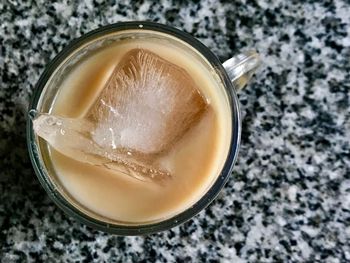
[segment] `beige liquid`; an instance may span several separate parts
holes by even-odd
[[[62,84],[52,107],[51,112],[58,115],[69,117],[79,117],[84,116],[104,86],[115,66],[125,53],[134,48],[142,48],[150,50],[165,59],[185,69],[192,77],[210,104],[210,108],[204,116],[179,142],[167,158],[168,165],[172,167],[173,177],[162,185],[142,182],[130,177],[98,167],[78,162],[67,157],[51,149],[49,158],[55,170],[60,184],[75,206],[93,216],[103,218],[108,221],[129,224],[136,224],[159,221],[177,214],[192,206],[210,188],[222,169],[229,148],[231,128],[230,108],[223,87],[219,86],[217,78],[204,62],[197,62],[198,54],[187,52],[175,46],[166,45],[160,41],[135,39],[121,42],[97,52],[81,62],[78,66],[73,69]]]

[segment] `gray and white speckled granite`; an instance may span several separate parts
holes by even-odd
[[[161,262],[187,261],[192,262],[350,262],[350,19],[350,3],[346,0],[302,1],[226,1],[206,0],[188,4],[184,1],[165,0],[155,3],[148,1],[113,5],[107,1],[82,1],[79,5],[66,0],[50,4],[46,1],[26,1],[4,0],[0,2],[0,235],[0,261],[5,262],[51,262],[55,261],[114,262],[156,261]],[[172,25],[192,34],[214,51],[223,61],[243,49],[257,48],[263,56],[264,66],[250,86],[239,94],[242,105],[243,125],[242,144],[239,158],[232,177],[218,198],[207,209],[185,224],[168,231],[146,237],[119,237],[92,230],[67,216],[51,202],[39,184],[31,167],[25,145],[25,112],[34,86],[45,66],[69,41],[99,26],[125,20],[151,20]]]

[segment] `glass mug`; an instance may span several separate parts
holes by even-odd
[[[252,51],[241,54],[228,60],[222,64],[216,56],[205,46],[189,34],[168,26],[151,22],[122,22],[102,27],[86,34],[71,43],[54,58],[41,76],[36,86],[28,113],[27,130],[27,144],[31,161],[39,181],[50,197],[62,210],[79,221],[99,230],[120,235],[142,235],[167,230],[190,219],[211,203],[225,184],[230,175],[238,153],[241,131],[241,123],[238,98],[236,92],[245,86],[257,68],[260,62],[258,53]],[[218,77],[218,80],[224,88],[229,101],[231,112],[231,137],[229,150],[221,172],[217,176],[214,183],[200,199],[188,209],[168,219],[154,223],[135,225],[126,225],[108,220],[93,214],[77,204],[65,194],[54,177],[53,167],[45,163],[45,149],[39,148],[39,139],[34,132],[31,120],[37,111],[47,112],[55,98],[59,85],[55,85],[63,78],[70,65],[77,63],[89,52],[119,40],[138,37],[147,37],[155,34],[169,41],[176,41],[183,46],[189,46],[201,55],[197,58],[204,61]]]

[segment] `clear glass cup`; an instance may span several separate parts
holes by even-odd
[[[241,131],[241,124],[239,106],[236,91],[244,87],[260,63],[258,54],[254,51],[250,51],[232,58],[222,64],[216,56],[205,46],[189,34],[165,25],[149,22],[122,22],[102,27],[84,35],[70,44],[51,61],[37,83],[28,112],[27,131],[27,142],[30,158],[37,176],[40,182],[52,200],[65,212],[79,221],[99,230],[120,235],[142,235],[161,231],[169,229],[190,219],[212,202],[225,184],[230,175],[238,153]],[[230,105],[232,121],[231,126],[232,130],[230,147],[223,168],[210,188],[196,203],[186,210],[170,218],[158,222],[143,224],[121,224],[93,213],[80,206],[62,187],[57,180],[53,167],[45,160],[48,150],[46,144],[34,134],[31,120],[37,111],[48,112],[58,90],[59,82],[63,80],[66,73],[85,56],[91,52],[115,41],[129,38],[146,37],[151,34],[156,34],[170,41],[177,41],[183,45],[188,45],[199,53],[198,59],[204,60],[215,73],[225,90]]]

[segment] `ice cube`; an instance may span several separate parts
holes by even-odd
[[[159,159],[151,158],[146,155],[132,153],[123,149],[104,149],[93,141],[91,135],[95,125],[89,120],[77,118],[64,118],[48,114],[41,113],[37,115],[33,121],[33,128],[37,135],[45,140],[57,151],[73,159],[84,163],[88,163],[93,165],[106,167],[106,168],[118,171],[142,181],[155,181],[160,182],[167,178],[171,177],[170,173],[158,163]]]
[[[167,61],[150,51],[142,49],[133,49],[126,54],[117,66],[108,82],[90,111],[89,118],[97,123],[94,139],[101,147],[125,148],[146,153],[159,153],[165,151],[189,129],[193,123],[197,121],[203,113],[206,107],[206,102],[190,75],[183,69]]]
[[[103,90],[84,118],[75,119],[65,118],[48,114],[41,114],[33,120],[33,127],[38,136],[42,137],[54,148],[60,152],[76,160],[96,165],[102,165],[110,169],[117,170],[140,180],[160,180],[170,177],[172,173],[160,165],[160,158],[170,150],[172,145],[184,135],[200,118],[206,109],[207,104],[193,80],[185,70],[163,59],[150,51],[142,49],[134,49],[127,53],[116,67]]]

